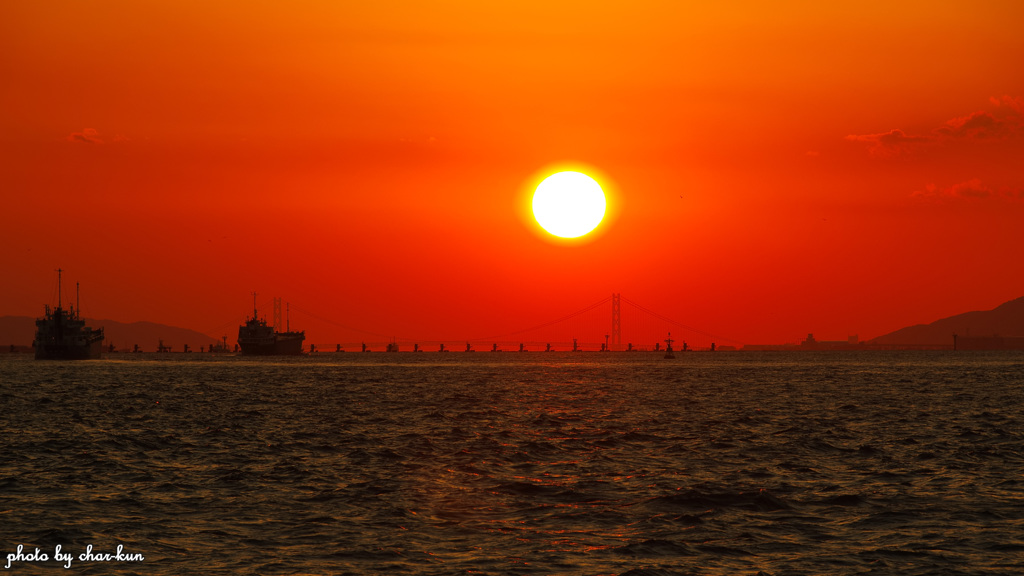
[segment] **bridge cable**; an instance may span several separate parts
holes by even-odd
[[[496,340],[545,328],[574,318],[592,310],[607,303],[611,300],[611,295],[601,300],[582,309],[562,317],[531,327],[486,338],[479,338],[474,340],[470,340],[471,342],[488,341]]]
[[[646,308],[643,306],[624,297],[621,297],[622,301],[626,302],[637,309],[666,322],[690,331],[700,334],[704,336],[737,344],[743,344],[740,341],[730,338],[717,335],[686,325]]]

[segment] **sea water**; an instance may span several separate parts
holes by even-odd
[[[84,362],[36,361],[25,355],[0,356],[0,561],[11,574],[486,574],[648,575],[705,574],[1024,574],[1024,353],[940,352],[779,353],[681,352],[671,361],[653,353],[349,353],[261,359],[203,354],[121,355]]]

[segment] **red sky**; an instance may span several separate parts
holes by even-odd
[[[871,338],[904,326],[996,305],[1024,294],[1021,229],[1024,218],[1024,4],[1017,2],[514,2],[180,2],[10,0],[0,4],[0,247],[0,315],[41,315],[59,266],[82,285],[85,315],[124,321],[147,320],[231,335],[250,308],[251,292],[278,296],[335,324],[301,320],[310,343],[356,340],[337,325],[425,340],[510,332],[561,317],[615,292],[679,322],[743,343],[795,342],[812,332],[819,339]],[[601,172],[619,210],[589,243],[568,246],[549,242],[519,214],[522,193],[539,173],[562,162],[584,163]]]

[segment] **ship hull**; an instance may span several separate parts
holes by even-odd
[[[261,356],[282,355],[301,355],[303,351],[304,333],[277,333],[271,338],[265,338],[251,339],[240,337],[238,341],[239,347],[243,355],[257,355]]]
[[[67,344],[53,344],[37,345],[35,352],[35,359],[52,360],[74,360],[97,359],[101,358],[102,343],[98,341],[87,345]]]
[[[302,346],[302,340],[278,340],[278,341],[267,343],[251,343],[239,342],[239,346],[243,355],[256,355],[261,356],[284,355],[300,355],[303,353]]]

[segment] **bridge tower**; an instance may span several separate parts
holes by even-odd
[[[273,326],[276,331],[282,331],[282,314],[281,305],[282,299],[279,297],[273,297]]]
[[[621,349],[621,293],[613,293],[612,298],[611,341],[610,348],[616,350]]]

